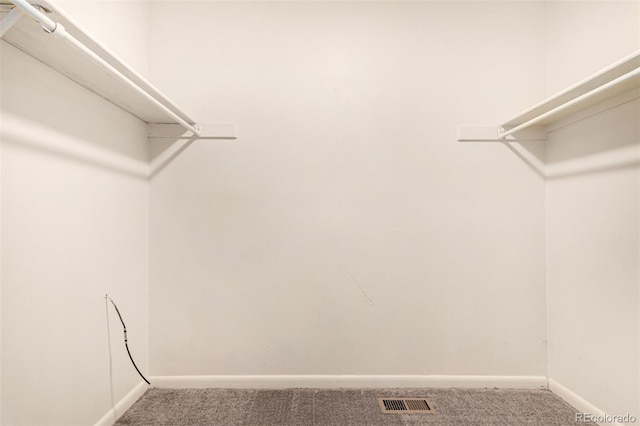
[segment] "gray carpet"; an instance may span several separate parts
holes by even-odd
[[[213,425],[236,426],[330,426],[456,425],[514,425],[575,426],[575,409],[549,391],[543,390],[481,389],[297,389],[273,390],[223,389],[164,389],[150,388],[120,419],[115,425],[178,426]],[[425,414],[384,414],[380,410],[375,397],[427,396],[435,411]]]

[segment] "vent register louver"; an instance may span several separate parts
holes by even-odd
[[[377,398],[380,408],[383,413],[428,413],[433,412],[432,404],[425,398],[417,398]]]

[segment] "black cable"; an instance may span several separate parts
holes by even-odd
[[[150,383],[144,376],[140,371],[135,363],[128,347],[128,343],[126,326],[121,315],[117,306],[113,300],[110,297],[106,296],[110,300],[114,307],[123,326],[124,336],[124,341],[127,352],[132,363],[138,373],[143,379],[146,383],[150,385]]]

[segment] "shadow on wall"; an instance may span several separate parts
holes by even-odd
[[[530,142],[502,142],[503,145],[518,157],[533,171],[540,177],[546,179],[544,159],[544,153],[545,141],[532,141]]]
[[[149,177],[152,178],[159,174],[163,170],[183,152],[198,140],[202,140],[206,143],[213,140],[218,141],[235,141],[236,137],[224,137],[226,136],[214,137],[208,136],[204,138],[195,137],[189,138],[161,138],[149,137],[149,164],[150,166]]]
[[[549,133],[549,139],[547,143],[545,159],[547,179],[556,179],[621,170],[637,167],[640,163],[640,100],[637,99],[555,130]]]
[[[501,142],[505,147],[518,157],[530,168],[543,179],[552,180],[634,168],[640,166],[640,100],[636,99],[619,105],[614,108],[583,118],[549,131],[547,141],[513,142]]]
[[[6,145],[12,145],[20,149],[28,149],[55,156],[71,161],[144,180],[152,178],[159,173],[199,138],[183,139],[149,139],[149,145],[150,159],[148,164],[146,160],[136,159],[105,147],[98,141],[83,139],[79,139],[73,135],[50,128],[10,114],[3,114],[2,143]],[[220,138],[217,140],[234,140]]]
[[[150,179],[154,177],[159,173],[192,144],[198,139],[195,137],[188,139],[150,139],[149,158],[150,169],[149,174]]]
[[[1,87],[2,129],[5,134],[9,126],[15,124],[20,126],[19,130],[26,132],[20,139],[34,147],[43,148],[50,143],[41,142],[44,134],[58,137],[53,141],[57,146],[52,151],[61,155],[71,145],[57,144],[57,140],[69,139],[79,148],[83,145],[92,145],[105,152],[112,153],[111,159],[119,158],[136,161],[142,163],[147,161],[146,146],[135,144],[136,138],[147,134],[143,122],[64,76],[40,63],[7,43],[2,44],[2,78]],[[77,155],[70,149],[70,157],[81,156],[87,153],[91,148],[87,146],[87,151]],[[100,155],[88,155],[88,159],[93,162]],[[38,136],[37,130],[45,131]]]
[[[2,145],[11,145],[17,148],[38,151],[72,161],[93,166],[111,172],[127,175],[134,178],[144,180],[148,179],[148,167],[146,159],[136,158],[110,149],[110,147],[105,147],[100,141],[81,139],[69,134],[14,115],[3,112],[2,123]]]

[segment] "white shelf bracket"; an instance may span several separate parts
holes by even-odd
[[[200,133],[199,137],[179,124],[149,123],[147,126],[147,135],[149,139],[193,139],[218,140],[233,140],[237,139],[237,127],[236,123],[222,123],[194,124],[193,127]]]
[[[20,19],[24,15],[19,8],[15,7],[3,18],[0,21],[0,38],[4,36],[6,32],[10,30]]]

